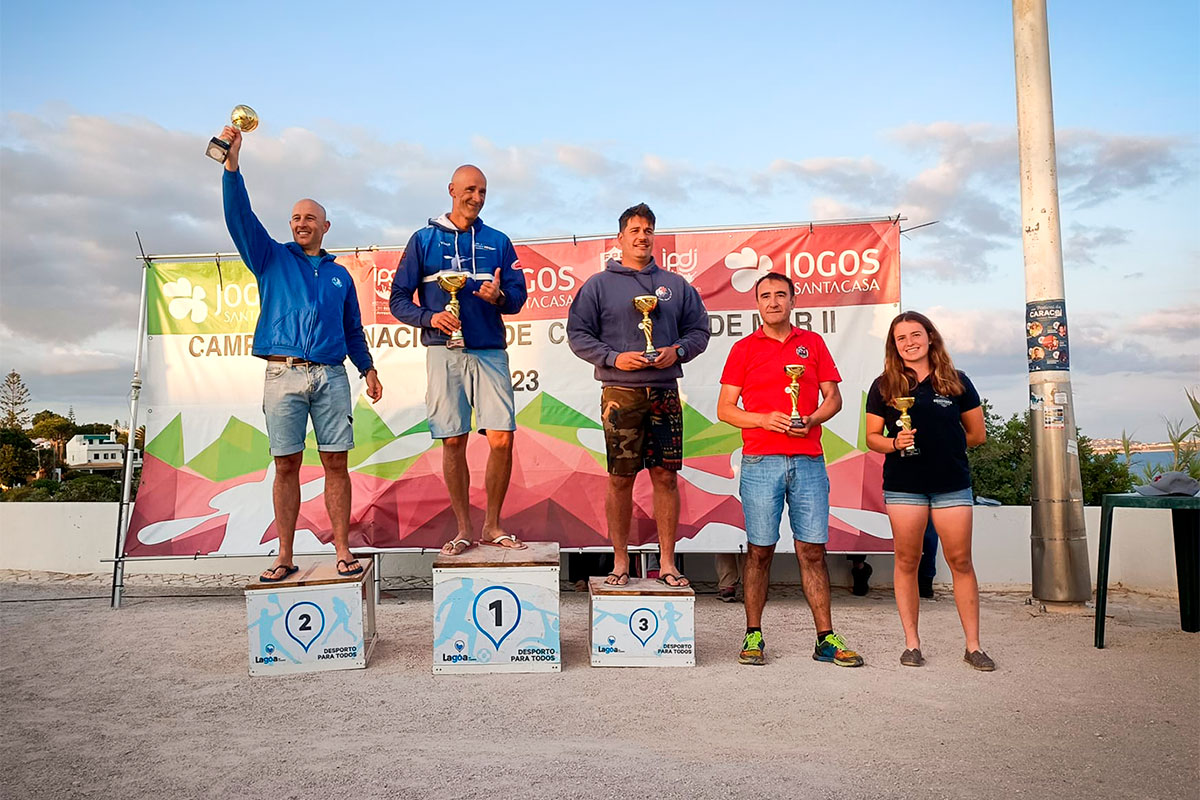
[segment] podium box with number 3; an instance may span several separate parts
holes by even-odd
[[[438,554],[433,565],[433,673],[556,672],[561,668],[559,618],[559,545],[552,542],[529,542],[527,548],[521,550],[476,544],[457,556]]]
[[[689,587],[671,587],[654,580],[631,578],[625,586],[607,585],[604,578],[596,577],[589,580],[591,628],[590,652],[592,666],[638,666],[661,667],[670,666],[689,667],[695,665],[694,591]]]
[[[332,670],[365,668],[371,651],[376,641],[374,592],[370,590],[372,578],[372,562],[364,559],[365,572],[351,577],[339,576],[334,564],[326,562],[304,569],[282,581],[274,583],[255,582],[245,586],[250,676],[288,674]]]

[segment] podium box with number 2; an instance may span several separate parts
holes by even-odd
[[[606,585],[604,578],[596,577],[589,580],[590,598],[591,634],[590,649],[592,666],[611,666],[686,667],[695,665],[694,591],[689,587],[671,587],[654,580],[631,578],[625,586]]]
[[[351,577],[339,576],[333,563],[324,562],[302,570],[277,583],[254,582],[246,586],[249,673],[253,676],[364,668],[376,640],[374,592],[370,590],[373,564],[364,559],[365,572]]]
[[[458,556],[438,555],[433,563],[433,673],[556,672],[561,668],[559,618],[559,545],[553,542],[528,542],[523,550],[475,544]]]

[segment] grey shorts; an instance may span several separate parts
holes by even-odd
[[[472,412],[478,430],[514,431],[516,427],[513,393],[507,351],[498,349],[449,349],[443,346],[427,347],[427,388],[426,397],[427,415],[432,438],[442,439],[469,433],[472,429]]]

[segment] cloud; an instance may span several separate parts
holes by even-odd
[[[1076,223],[1071,226],[1071,233],[1066,239],[1063,246],[1065,263],[1075,265],[1105,266],[1099,263],[1099,252],[1107,248],[1124,244],[1128,242],[1131,230],[1114,226],[1092,226]]]
[[[1131,333],[1152,338],[1159,338],[1191,345],[1194,349],[1200,341],[1200,303],[1192,303],[1186,305],[1164,308],[1138,316],[1128,328]],[[1200,369],[1200,361],[1192,361],[1193,371]]]

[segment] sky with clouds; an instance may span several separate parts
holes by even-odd
[[[286,216],[295,198],[314,195],[330,209],[329,247],[400,244],[428,218],[448,209],[444,184],[457,163],[477,162],[490,177],[486,221],[517,238],[610,232],[621,209],[642,200],[655,207],[662,228],[812,220],[903,213],[916,229],[902,238],[903,307],[928,312],[944,331],[957,363],[1005,415],[1023,407],[1027,387],[1011,4],[1000,2],[674,4],[518,3],[479,5],[271,2],[202,6],[118,1],[0,5],[0,369],[21,371],[37,409],[74,410],[80,420],[126,419],[140,277],[135,230],[151,253],[231,251],[221,214],[220,168],[202,154],[236,102],[254,105],[263,121],[244,146],[243,167],[256,209],[276,238],[288,239]],[[1200,385],[1200,7],[1196,2],[1079,3],[1050,1],[1049,17],[1066,281],[1077,419],[1088,435],[1162,439],[1164,418],[1189,418],[1184,389]]]

